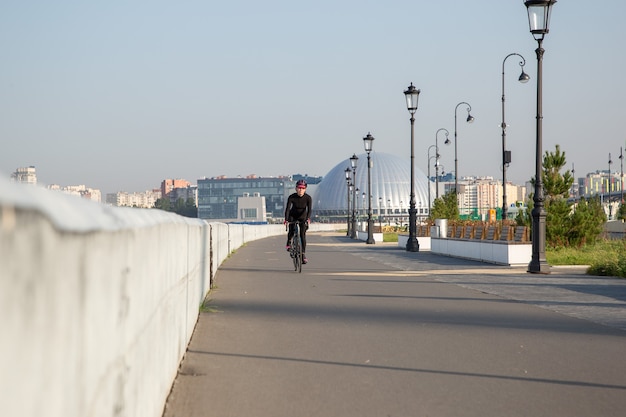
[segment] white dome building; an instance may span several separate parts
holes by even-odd
[[[393,155],[373,151],[370,155],[372,162],[371,174],[372,214],[376,221],[381,220],[378,218],[379,212],[387,222],[393,217],[394,222],[402,220],[404,224],[408,223],[408,214],[411,190],[410,177],[411,166],[409,158],[403,158]],[[346,159],[338,164],[325,175],[313,194],[313,214],[315,219],[319,221],[342,221],[348,213],[348,189],[345,172],[346,168],[351,168],[350,160]],[[415,199],[418,219],[428,217],[429,197],[428,187],[431,187],[430,196],[433,201],[435,194],[434,186],[420,169],[415,166]],[[367,162],[367,153],[358,154],[356,173],[357,201],[357,211],[361,217],[367,214],[368,203],[367,198],[368,175]]]

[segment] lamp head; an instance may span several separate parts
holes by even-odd
[[[551,8],[557,0],[526,0],[524,3],[527,8],[530,30],[536,40],[543,40],[545,34],[549,33],[549,23],[551,12]]]
[[[522,72],[519,77],[518,80],[518,81],[522,83],[526,83],[530,80],[530,76],[526,73],[524,71],[522,67]]]
[[[421,91],[415,88],[412,83],[410,85],[404,93],[405,95],[407,106],[408,111],[413,115],[416,111],[418,107],[418,103],[419,95]]]
[[[351,165],[352,169],[356,169],[357,165],[357,162],[358,158],[354,153],[353,156],[349,158],[350,160]]]
[[[374,138],[369,132],[366,137],[363,138],[365,151],[369,154],[372,150],[372,145],[375,138]]]

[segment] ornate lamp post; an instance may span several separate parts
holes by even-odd
[[[535,175],[534,206],[532,213],[532,257],[528,267],[528,272],[533,273],[550,274],[550,268],[545,256],[546,236],[546,212],[544,206],[544,196],[542,176],[542,91],[542,63],[544,51],[542,47],[543,38],[549,31],[549,21],[552,7],[557,0],[528,0],[524,3],[527,8],[530,30],[538,45],[536,50],[537,60],[537,103],[536,126],[536,171]]]
[[[431,204],[431,177],[430,172],[431,160],[434,158],[436,162],[435,165],[436,165],[439,157],[438,150],[436,145],[430,145],[427,152],[428,158],[427,164],[428,190],[428,209],[430,214]],[[435,147],[435,155],[433,156],[430,155],[430,150]]]
[[[365,207],[366,193],[364,192],[362,192],[362,204],[363,216],[365,216],[366,206]]]
[[[624,155],[622,152],[623,150],[621,146],[619,148],[619,159],[620,171],[621,171],[619,179],[620,187],[622,191],[622,194],[620,200],[621,203],[624,204]]]
[[[411,161],[411,178],[410,180],[411,186],[409,216],[409,236],[406,245],[406,251],[415,252],[419,251],[419,243],[416,236],[416,214],[415,195],[414,172],[414,124],[415,120],[414,115],[418,107],[418,102],[420,90],[415,88],[411,83],[407,90],[404,92],[407,104],[407,108],[411,115],[410,121],[411,125],[411,153],[410,157]]]
[[[436,197],[438,200],[439,196],[439,161],[438,140],[438,134],[441,130],[445,132],[446,139],[444,143],[444,144],[448,145],[450,142],[449,137],[448,139],[449,134],[448,130],[444,128],[441,128],[437,130],[436,135],[436,144],[435,142],[436,150],[436,156],[437,156],[435,164],[436,186]],[[430,208],[429,211],[430,213]]]
[[[354,194],[355,200],[353,204],[356,205],[356,210],[357,226],[361,215],[360,213],[359,200],[358,196],[360,195],[360,189],[357,187],[355,187],[355,192]]]
[[[461,102],[456,105],[455,110],[455,124],[454,135],[455,157],[455,192],[458,196],[459,193],[458,188],[458,159],[457,154],[458,156],[457,149],[457,110],[459,106],[465,104],[467,107],[468,117],[467,115],[466,122],[471,124],[474,120],[474,117],[470,114],[471,106],[465,102]]]
[[[504,58],[502,65],[502,95],[501,99],[502,105],[502,121],[501,125],[502,131],[502,163],[503,181],[502,185],[503,189],[502,198],[503,196],[502,217],[504,221],[507,217],[507,208],[508,210],[506,187],[506,171],[511,161],[511,152],[506,150],[506,128],[507,126],[505,122],[505,63],[508,58],[512,56],[517,56],[521,58],[520,64],[522,71],[518,79],[519,82],[524,83],[529,82],[530,76],[524,72],[525,58],[521,55],[517,53],[511,53]]]
[[[372,149],[373,142],[375,138],[369,133],[363,139],[364,143],[364,147],[367,154],[368,166],[368,188],[367,192],[368,198],[368,223],[367,230],[368,236],[365,244],[374,244],[373,231],[372,206],[371,179],[371,172],[372,162],[370,158],[370,153]]]
[[[357,221],[356,218],[356,174],[357,162],[358,158],[354,153],[350,160],[353,175],[352,180],[353,185],[352,189],[353,191],[352,202],[352,217],[351,234],[351,238],[354,239],[356,238]]]
[[[609,153],[608,164],[608,181],[607,185],[608,197],[608,205],[609,213],[608,220],[611,220],[612,215],[611,196],[611,166],[613,162],[611,157],[611,153]]]
[[[351,170],[350,168],[346,168],[344,172],[345,172],[346,183],[347,187],[347,236],[350,237],[352,236],[351,232],[350,209],[350,193],[351,189],[350,178]]]

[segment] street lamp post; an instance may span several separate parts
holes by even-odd
[[[356,220],[356,176],[357,162],[358,158],[354,153],[350,160],[352,171],[353,194],[352,198],[353,202],[352,203],[352,217],[351,234],[351,238],[354,239],[356,238],[357,221]]]
[[[611,217],[613,210],[611,206],[611,163],[612,165],[613,161],[611,158],[611,152],[609,152],[609,177],[606,183],[606,190],[608,195],[607,198],[608,203],[609,207],[609,220],[611,220]]]
[[[362,204],[363,216],[365,216],[366,206],[365,204],[366,194],[365,192],[362,192]]]
[[[432,145],[428,147],[427,154],[428,158],[427,165],[428,189],[428,208],[430,213],[431,205],[431,180],[430,169],[431,161],[433,158],[437,161],[439,156],[438,151],[436,145]],[[435,155],[433,156],[430,155],[430,150],[435,147]]]
[[[503,198],[502,215],[504,221],[507,217],[507,208],[508,210],[506,187],[506,171],[511,161],[511,152],[506,150],[506,128],[507,126],[505,122],[505,63],[508,58],[512,56],[517,56],[521,58],[520,64],[522,71],[518,79],[519,82],[524,83],[528,82],[530,76],[524,72],[524,66],[526,62],[525,58],[521,55],[517,53],[511,53],[505,57],[502,63],[502,95],[501,100],[502,104],[502,121],[501,125],[502,133],[502,163],[503,181],[502,185],[503,189],[502,198]]]
[[[361,190],[357,187],[355,187],[355,192],[354,194],[355,200],[353,204],[357,205],[356,206],[356,212],[357,224],[357,228],[358,230],[358,226],[360,215],[361,217],[359,203],[358,198],[360,191]]]
[[[378,200],[378,215],[380,232],[382,233],[382,220],[381,211],[382,197],[379,197]]]
[[[367,190],[368,198],[368,222],[367,231],[368,235],[367,237],[366,244],[374,244],[373,231],[372,206],[371,179],[371,174],[372,162],[370,158],[370,154],[372,150],[372,145],[375,138],[369,133],[363,138],[365,150],[367,154],[368,166],[368,192]]]
[[[457,136],[457,110],[459,106],[465,104],[467,107],[468,116],[467,117],[466,122],[471,123],[474,121],[474,117],[470,114],[471,110],[471,106],[465,102],[461,102],[456,105],[455,110],[455,115],[454,121],[455,119],[454,127],[455,125],[454,134],[455,158],[455,192],[458,197],[459,192],[458,189],[458,169]]]
[[[449,145],[450,141],[448,137],[449,136],[449,132],[446,128],[441,128],[437,130],[436,135],[436,144],[435,142],[436,150],[436,156],[437,156],[435,164],[436,188],[436,197],[438,200],[439,196],[439,159],[440,155],[438,149],[438,134],[441,130],[445,132],[446,139],[444,143],[444,144]]]
[[[350,183],[350,178],[351,170],[350,168],[346,168],[344,172],[345,174],[347,189],[347,236],[351,238],[351,224],[350,217],[351,219],[350,212],[351,212],[350,207],[350,194],[351,190]]]
[[[410,121],[411,125],[411,153],[410,157],[411,161],[411,178],[410,180],[411,186],[409,216],[409,236],[406,245],[406,251],[415,252],[419,251],[419,243],[416,236],[416,209],[415,194],[414,171],[414,124],[415,120],[414,115],[418,107],[418,102],[420,90],[415,88],[412,83],[404,92],[406,100],[407,108],[411,115]]]
[[[544,50],[542,46],[543,38],[549,31],[549,20],[552,7],[557,0],[528,0],[524,3],[527,8],[530,30],[538,45],[536,50],[537,62],[537,89],[536,140],[536,170],[535,174],[534,207],[532,211],[532,256],[528,268],[528,272],[533,273],[550,274],[550,267],[546,259],[545,249],[546,243],[546,212],[544,206],[544,194],[542,176],[542,91],[542,65]]]
[[[620,200],[621,203],[624,204],[624,155],[622,152],[623,150],[621,146],[619,148],[619,155],[620,175],[619,179],[620,187],[622,192],[620,193],[622,194]]]

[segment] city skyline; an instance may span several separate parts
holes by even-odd
[[[522,185],[534,175],[536,72],[535,40],[530,36],[524,1],[470,3],[459,1],[423,4],[405,1],[385,3],[344,1],[303,4],[276,0],[261,4],[240,0],[217,5],[193,0],[180,3],[150,2],[83,4],[61,0],[55,3],[5,1],[0,7],[0,44],[5,56],[0,72],[0,135],[4,147],[0,155],[0,172],[7,176],[17,168],[34,165],[46,184],[85,184],[106,193],[152,189],[164,178],[184,178],[194,183],[202,177],[305,174],[323,177],[338,161],[363,152],[362,138],[369,132],[376,138],[373,150],[405,157],[409,164],[410,128],[403,92],[411,82],[421,90],[415,125],[416,167],[427,173],[427,148],[435,143],[435,131],[445,127],[454,141],[454,107],[461,102],[470,103],[475,123],[465,124],[465,107],[458,108],[458,176],[490,176],[501,179],[501,74],[503,58],[514,51],[526,59],[525,72],[532,78],[525,85],[517,82],[520,70],[517,59],[509,59],[505,67],[507,148],[513,153],[506,180]],[[626,139],[614,133],[614,121],[626,112],[626,86],[620,82],[626,54],[611,44],[626,37],[626,29],[620,20],[626,11],[626,3],[610,0],[593,7],[579,0],[559,0],[554,7],[549,33],[544,42],[543,152],[553,151],[558,143],[567,156],[567,169],[575,167],[577,178],[608,167],[608,153],[612,153],[612,171],[619,172],[619,152]],[[440,160],[446,172],[454,170],[454,143],[447,147],[439,135]]]

